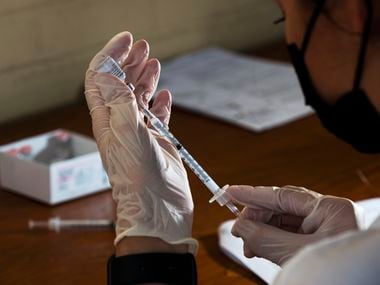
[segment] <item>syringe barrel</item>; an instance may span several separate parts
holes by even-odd
[[[73,220],[60,220],[60,225],[62,228],[65,227],[84,227],[82,228],[89,227],[112,227],[113,225],[113,221],[104,219],[90,220],[82,220],[77,219]]]
[[[238,217],[240,215],[240,211],[239,210],[232,202],[228,202],[228,203],[224,205],[234,214]]]
[[[197,176],[212,193],[214,194],[218,191],[219,187],[216,183],[207,173],[198,163],[185,148],[181,145],[180,149],[178,149],[179,152],[181,157],[186,164]]]

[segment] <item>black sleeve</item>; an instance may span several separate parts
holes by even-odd
[[[193,285],[197,285],[197,274],[195,258],[192,254],[188,253],[184,254],[164,253],[148,253],[144,254],[140,254],[128,255],[120,257],[111,256],[108,261],[107,272],[108,285],[126,285],[150,283],[163,283],[170,284]]]

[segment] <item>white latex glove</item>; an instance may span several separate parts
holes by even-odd
[[[346,231],[359,228],[364,222],[362,211],[351,200],[330,196],[325,196],[307,189],[293,186],[274,187],[232,186],[226,191],[233,201],[245,206],[233,227],[232,234],[243,239],[244,243],[244,253],[246,257],[263,257],[277,264],[281,265],[290,258],[300,249],[306,245]]]
[[[170,244],[187,244],[189,252],[196,254],[198,242],[192,238],[193,202],[185,169],[175,147],[155,131],[147,126],[141,113],[138,108],[137,101],[147,104],[158,82],[160,67],[158,60],[147,60],[148,54],[148,46],[145,41],[141,41],[132,46],[132,34],[125,32],[115,36],[93,59],[86,74],[85,89],[86,98],[92,118],[93,132],[108,176],[113,189],[113,197],[117,205],[116,235],[115,244],[125,237],[139,236],[159,238]],[[126,81],[137,87],[134,95],[126,84],[110,74],[98,73],[94,70],[106,56],[110,56],[120,63],[127,75]],[[169,122],[171,106],[171,94],[167,91],[160,91],[157,96],[150,110],[165,124]]]

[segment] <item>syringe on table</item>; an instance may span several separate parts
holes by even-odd
[[[217,201],[221,206],[227,206],[228,209],[237,216],[240,214],[238,208],[230,201],[224,195],[225,191],[228,187],[228,184],[221,189],[216,183],[207,173],[191,155],[175,137],[157,117],[151,112],[147,108],[143,108],[142,110],[145,116],[159,134],[167,138],[177,149],[182,159],[186,164],[196,175],[211,192],[214,196],[210,200],[209,202]],[[115,60],[108,56],[99,66],[97,69],[98,72],[106,73],[110,73],[115,76],[124,81],[126,77],[124,72],[116,62]],[[134,87],[130,82],[126,85],[133,91]]]
[[[30,220],[28,222],[28,228],[32,230],[35,229],[47,229],[52,230],[59,233],[62,229],[91,229],[114,228],[114,223],[112,220],[102,219],[62,219],[58,217],[54,217],[47,220],[48,221]]]

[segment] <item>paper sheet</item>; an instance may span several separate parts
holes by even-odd
[[[159,88],[167,88],[173,93],[173,104],[193,111],[221,119],[256,132],[263,131],[292,121],[312,113],[311,108],[306,106],[293,68],[288,64],[269,61],[240,55],[218,48],[208,48],[178,58],[163,65]]]
[[[365,223],[365,227],[366,229],[370,227],[379,217],[380,219],[380,198],[373,198],[364,200],[362,200],[355,203],[360,206],[364,209]]]

